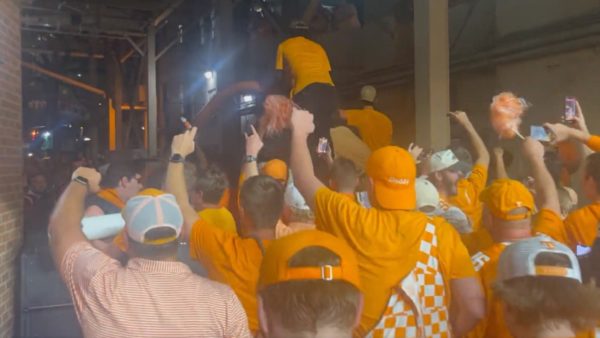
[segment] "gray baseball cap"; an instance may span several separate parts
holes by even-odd
[[[521,240],[510,245],[504,250],[500,257],[498,265],[498,281],[504,281],[519,277],[532,276],[546,276],[570,278],[581,282],[581,270],[576,256],[570,248],[546,236],[537,236],[527,239]],[[536,258],[542,253],[550,253],[562,255],[566,257],[569,263],[568,267],[536,264]]]

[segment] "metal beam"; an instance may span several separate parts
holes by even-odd
[[[97,34],[78,32],[63,31],[59,30],[53,30],[23,26],[20,28],[24,31],[38,32],[50,34],[66,35],[86,37],[97,38],[120,39],[125,39],[129,36],[140,37],[145,37],[145,33],[133,32],[120,32],[122,31],[106,32],[109,34]]]
[[[148,133],[148,146],[149,156],[152,157],[157,156],[157,88],[156,65],[156,42],[155,38],[156,34],[156,27],[153,25],[149,25],[147,37],[147,88],[148,124],[146,132]]]
[[[169,50],[179,41],[179,37],[178,37],[172,41],[156,55],[156,61],[157,61]]]
[[[22,48],[22,51],[25,52],[35,54],[50,54],[50,55],[54,54],[64,56],[68,56],[78,58],[86,58],[103,59],[105,56],[102,54],[90,54],[86,52],[75,51],[69,52],[53,50],[47,50],[35,48]]]
[[[127,35],[126,39],[137,52],[142,56],[144,55],[144,51],[128,36]]]
[[[73,79],[69,77],[44,68],[34,64],[25,62],[21,62],[22,66],[45,75],[56,79],[66,83],[72,85],[101,96],[105,97],[107,96],[105,91],[101,89],[92,86],[83,82]]]
[[[152,26],[156,27],[173,12],[176,8],[182,4],[185,0],[178,0],[170,6],[160,14],[152,21]]]

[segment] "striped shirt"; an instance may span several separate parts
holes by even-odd
[[[156,261],[138,258],[130,259],[126,267],[93,247],[87,242],[81,242],[72,246],[65,255],[60,268],[62,276],[72,296],[77,316],[85,337],[250,337],[246,315],[238,299],[228,286],[205,279],[192,273],[186,265],[180,262],[168,261]]]

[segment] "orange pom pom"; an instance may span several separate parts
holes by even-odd
[[[521,117],[529,105],[522,99],[509,92],[503,92],[493,97],[493,98],[490,108],[490,118],[492,126],[501,138],[506,139],[512,138],[517,134],[522,121]]]
[[[279,134],[285,129],[290,127],[293,104],[291,100],[281,95],[271,95],[267,96],[263,105],[264,109],[264,112],[260,120],[260,130],[263,136],[270,136]]]

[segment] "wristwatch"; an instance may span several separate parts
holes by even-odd
[[[87,187],[89,186],[89,182],[88,179],[82,176],[78,176],[72,179],[72,181],[73,181],[83,185]]]
[[[169,161],[172,163],[182,163],[186,160],[185,159],[181,154],[176,153],[172,155]]]
[[[247,155],[244,160],[244,163],[248,163],[255,162],[257,161],[257,157],[252,155]]]

